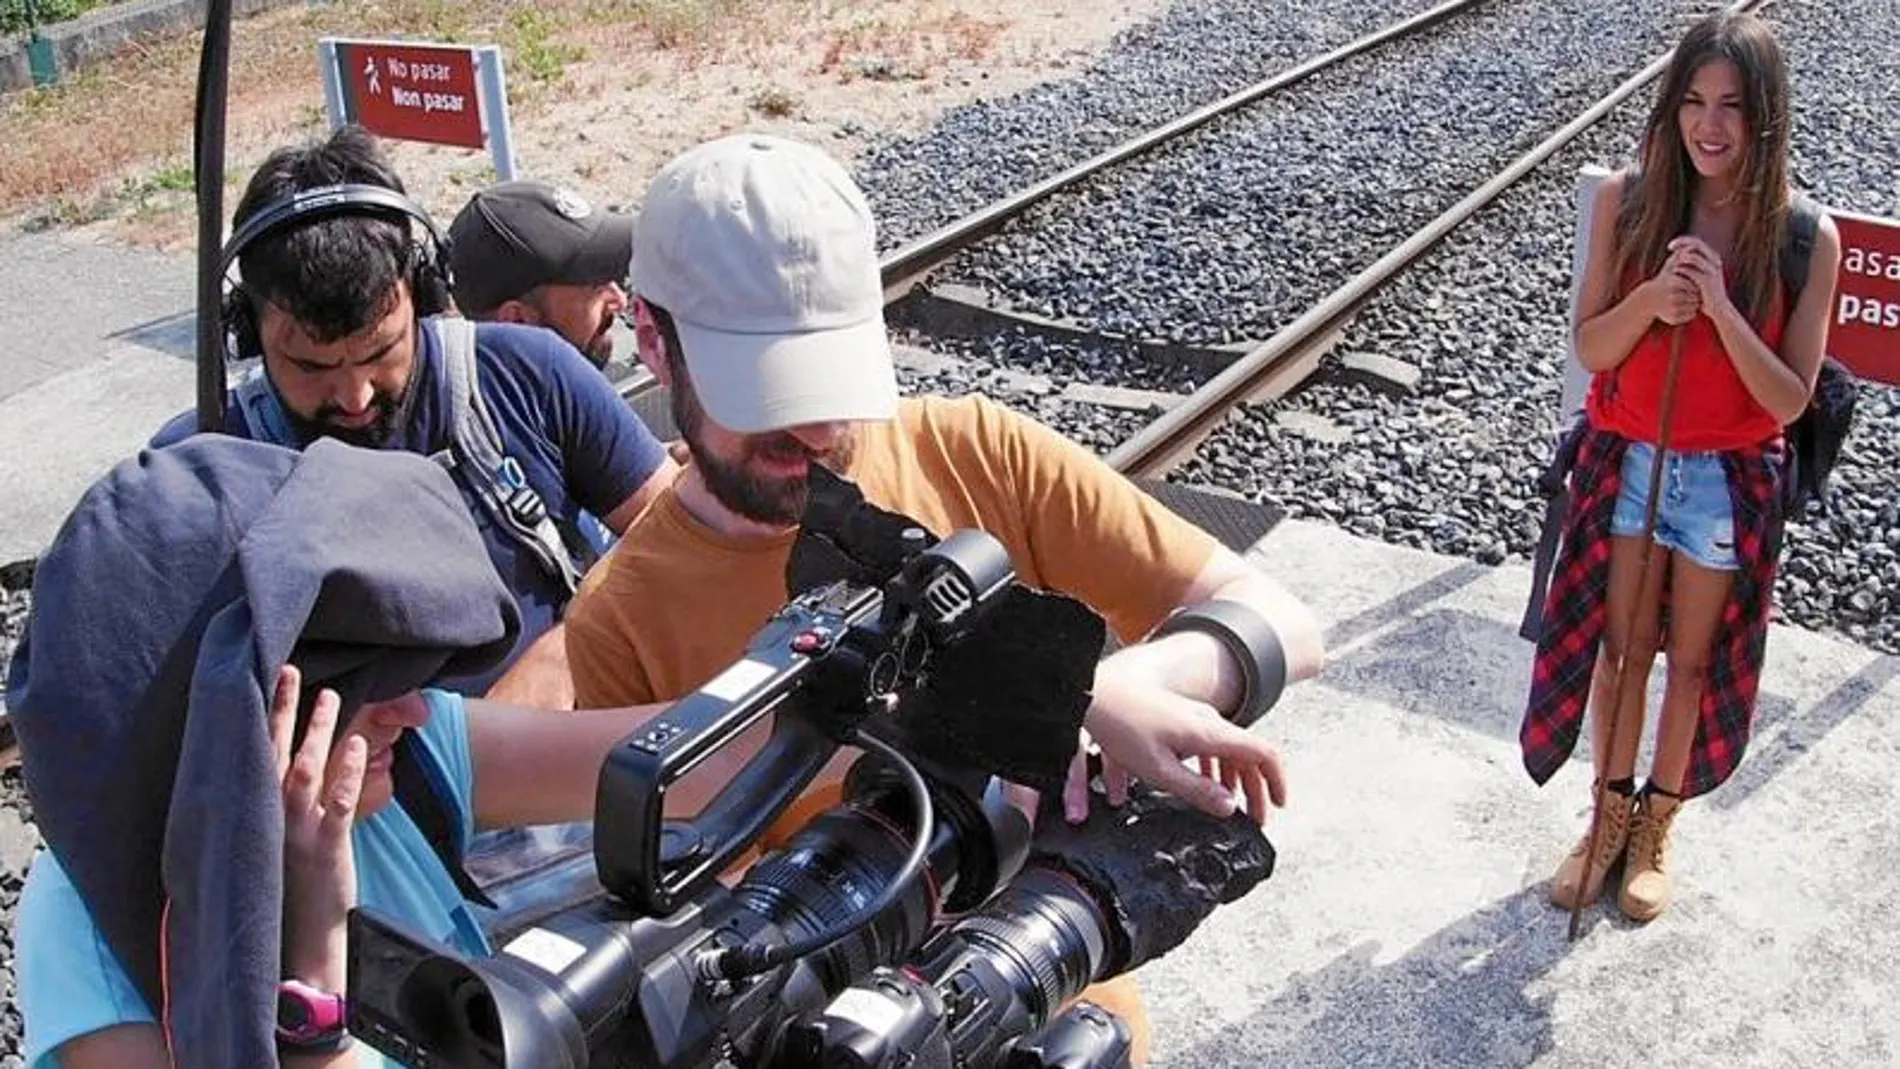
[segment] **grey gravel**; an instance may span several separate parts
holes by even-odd
[[[1590,0],[1484,4],[1434,30],[1348,61],[1290,90],[1041,206],[949,266],[946,277],[987,289],[1008,305],[1114,334],[1208,344],[1265,338],[1547,133],[1665,49],[1689,17],[1710,8],[1703,0],[1650,5],[1603,4]]]
[[[1440,0],[1302,0],[1296,3],[1261,3],[1256,0],[1184,0],[1151,21],[1124,30],[1111,41],[1103,56],[1073,77],[1001,98],[955,108],[924,135],[878,137],[857,164],[856,176],[874,207],[883,245],[890,249],[1171,119],[1436,4]]]

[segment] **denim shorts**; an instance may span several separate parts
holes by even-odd
[[[1659,499],[1654,538],[1657,543],[1682,553],[1701,566],[1716,570],[1738,570],[1740,565],[1735,550],[1733,511],[1728,482],[1719,452],[1668,452],[1662,467],[1663,488]],[[1620,488],[1611,523],[1612,535],[1637,538],[1642,532],[1655,447],[1649,443],[1631,442],[1622,461]]]

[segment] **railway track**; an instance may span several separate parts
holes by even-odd
[[[1038,204],[1116,166],[1138,158],[1182,138],[1216,120],[1263,101],[1343,62],[1437,27],[1448,20],[1494,0],[1449,0],[1320,54],[1136,136],[905,244],[885,255],[880,263],[887,308],[909,296],[926,278],[958,254],[997,232]],[[619,393],[637,408],[650,403],[658,384],[641,369],[616,382]]]
[[[1653,60],[1498,171],[1263,342],[1238,356],[1223,370],[1110,452],[1108,463],[1129,476],[1159,478],[1177,466],[1242,403],[1268,403],[1287,394],[1319,373],[1321,359],[1356,313],[1411,264],[1537,167],[1661,74],[1669,59],[1667,52]],[[1427,31],[1486,1],[1451,0],[1333,49],[1139,135],[893,250],[881,262],[887,308],[907,297],[935,271],[963,251],[998,232],[1034,206],[1094,176],[1178,140],[1218,118],[1246,108],[1346,60]],[[649,375],[639,373],[620,382],[621,394],[638,408],[655,403],[657,385]],[[1752,13],[1769,0],[1734,0],[1724,10]]]

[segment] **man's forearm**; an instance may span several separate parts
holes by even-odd
[[[474,810],[478,826],[486,828],[569,822],[592,819],[600,767],[613,746],[630,733],[671,706],[667,703],[603,710],[577,711],[561,715],[472,699],[467,704],[470,745],[474,768]]]
[[[1180,609],[1215,600],[1235,602],[1256,614],[1271,627],[1285,655],[1287,683],[1317,676],[1323,662],[1324,636],[1312,611],[1278,584],[1233,554],[1219,553],[1184,594]],[[1231,717],[1244,699],[1248,668],[1226,642],[1209,633],[1183,629],[1116,652],[1111,670],[1130,667],[1123,659],[1141,664],[1164,680],[1172,693],[1211,705]]]
[[[575,704],[574,686],[567,658],[564,625],[557,624],[538,638],[490,688],[484,697],[495,702],[527,709],[558,711],[572,710]]]

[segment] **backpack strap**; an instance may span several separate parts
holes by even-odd
[[[1792,194],[1786,228],[1777,266],[1784,287],[1788,292],[1791,306],[1798,300],[1806,282],[1813,248],[1823,213],[1821,205],[1811,197],[1797,191]]]
[[[300,443],[274,390],[261,362],[232,391],[249,430],[249,435],[253,440],[295,449],[300,448]]]
[[[468,872],[464,864],[459,829],[464,825],[465,817],[455,795],[450,791],[447,774],[429,749],[412,733],[405,733],[395,747],[392,771],[395,799],[415,823],[447,870],[459,892],[466,899],[492,909],[496,905]]]
[[[500,528],[537,559],[544,569],[564,585],[570,596],[577,590],[581,576],[559,530],[540,495],[530,486],[518,461],[505,453],[499,429],[479,389],[475,323],[462,318],[434,317],[424,321],[440,343],[446,377],[450,386],[453,425],[452,448],[433,457],[455,474]]]

